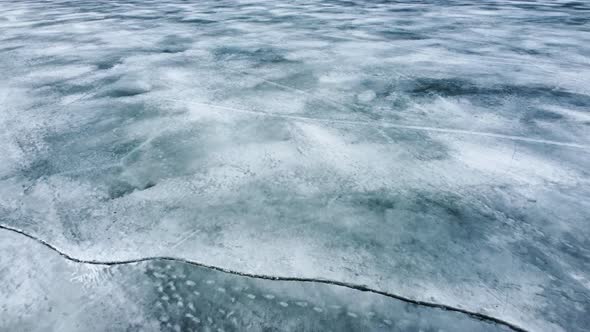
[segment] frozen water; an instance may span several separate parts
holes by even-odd
[[[421,300],[463,308],[496,317],[533,331],[584,331],[590,322],[590,190],[588,172],[590,161],[590,6],[584,2],[546,1],[418,1],[86,1],[0,1],[0,223],[43,239],[73,257],[89,260],[114,261],[154,256],[171,256],[245,273],[338,280]],[[353,319],[347,312],[361,316],[361,310],[343,308],[341,319]],[[308,309],[330,310],[310,300]],[[285,300],[287,310],[298,310],[293,300]],[[250,293],[258,301],[268,301],[263,293]],[[277,296],[271,310],[284,310]],[[14,256],[2,264],[19,264]]]
[[[169,263],[161,260],[114,266],[95,265],[72,263],[36,242],[16,234],[0,233],[0,245],[3,282],[0,286],[2,293],[0,324],[5,331],[204,331],[244,331],[387,331],[391,330],[456,331],[511,331],[505,327],[481,321],[461,314],[409,304],[374,294],[345,289],[335,286],[310,283],[260,280],[218,272],[184,263]],[[217,284],[225,284],[227,292],[218,292],[204,281],[214,277]],[[289,303],[300,303],[301,299],[323,309],[319,311],[306,306],[290,306]],[[259,294],[273,292],[273,298],[253,297],[248,292]],[[193,294],[198,288],[204,296]]]

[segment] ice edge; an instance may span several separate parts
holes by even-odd
[[[22,230],[9,226],[0,224],[0,229],[19,234],[33,240],[54,251],[64,258],[73,262],[86,264],[112,266],[130,264],[156,260],[172,261],[184,263],[225,273],[247,277],[268,280],[318,283],[350,288],[355,290],[373,293],[416,305],[434,308],[463,314],[479,320],[494,323],[505,326],[514,331],[521,332],[529,332],[529,331],[517,325],[493,316],[456,307],[449,305],[418,300],[409,298],[399,295],[371,288],[366,285],[360,285],[341,281],[317,278],[312,278],[281,276],[276,276],[260,274],[255,274],[231,270],[222,267],[209,265],[181,258],[162,256],[155,256],[117,261],[109,261],[87,260],[76,258],[66,253],[49,243],[41,239]]]

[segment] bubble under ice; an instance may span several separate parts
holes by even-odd
[[[349,1],[49,1],[0,1],[0,182],[0,223],[29,233],[80,259],[113,261],[152,256],[171,256],[246,273],[328,279],[359,284],[422,301],[442,303],[497,317],[532,331],[584,331],[590,322],[590,190],[588,172],[590,161],[590,7],[584,2],[547,1],[423,2]],[[2,296],[20,282],[37,282],[29,273],[10,279],[2,273]],[[140,313],[152,290],[126,300]],[[16,250],[3,257],[1,269],[25,259]],[[46,282],[59,284],[63,274],[47,267]],[[277,312],[292,307],[291,301],[276,297]],[[0,305],[18,305],[18,297],[1,296]],[[140,316],[158,320],[156,313],[146,311]],[[64,297],[57,307],[71,308]],[[98,307],[107,316],[117,310]],[[22,326],[33,329],[34,318]]]

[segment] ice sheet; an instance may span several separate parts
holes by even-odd
[[[245,273],[328,279],[363,285],[419,300],[465,308],[497,317],[533,331],[583,331],[590,322],[590,202],[589,198],[590,128],[589,7],[584,3],[557,1],[517,2],[498,1],[482,2],[434,1],[415,2],[339,1],[76,1],[28,2],[0,1],[0,17],[0,224],[27,232],[76,257],[89,260],[122,260],[153,256],[171,256]]]

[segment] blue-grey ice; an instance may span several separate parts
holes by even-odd
[[[149,264],[165,264],[155,260],[131,267],[95,289],[76,288],[66,276],[73,263],[46,248],[30,249],[36,242],[23,236],[6,235],[10,228],[37,238],[71,256],[84,261],[123,261],[163,255],[245,274],[331,280],[357,285],[419,301],[442,304],[494,317],[529,331],[586,331],[590,321],[590,3],[586,1],[368,1],[353,0],[233,1],[128,0],[32,1],[0,0],[0,227],[0,246],[8,248],[19,242],[23,250],[5,249],[0,256],[0,330],[94,330],[135,328],[185,329],[185,319],[206,323],[218,316],[192,314],[188,302],[154,290]],[[271,294],[273,307],[241,305],[238,330],[271,328],[298,330],[288,313],[302,309],[297,303],[308,303],[305,316],[330,310],[325,303],[312,303],[304,291],[291,290],[288,298],[268,293],[271,280],[239,299],[263,304]],[[351,324],[353,330],[389,329],[385,319],[398,329],[429,328],[477,330],[467,316],[426,311],[405,317],[378,313],[381,325]],[[146,281],[146,291],[133,290],[105,307],[86,297],[108,298],[113,288]],[[341,296],[339,316],[345,322],[369,315],[348,296]],[[231,282],[220,292],[195,290],[205,301],[230,300]],[[34,298],[45,293],[54,303],[44,326],[35,318],[45,308]],[[330,320],[319,323],[312,320],[301,329],[340,329],[342,321]],[[76,313],[60,327],[60,312],[81,310],[85,302],[94,313]],[[155,311],[153,296],[167,296],[159,302],[184,308]],[[85,327],[86,316],[114,318]],[[68,294],[54,293],[51,284],[76,289]],[[47,256],[47,267],[40,258],[29,263],[28,252]],[[171,268],[209,274],[175,265]],[[17,288],[20,283],[30,283],[32,288]]]
[[[72,263],[36,242],[19,235],[0,233],[0,245],[3,282],[0,287],[3,296],[0,319],[1,331],[97,331],[295,331],[445,331],[465,331],[510,332],[508,327],[476,319],[459,313],[413,305],[374,294],[323,284],[261,280],[228,274],[179,262],[157,260],[111,266]]]

